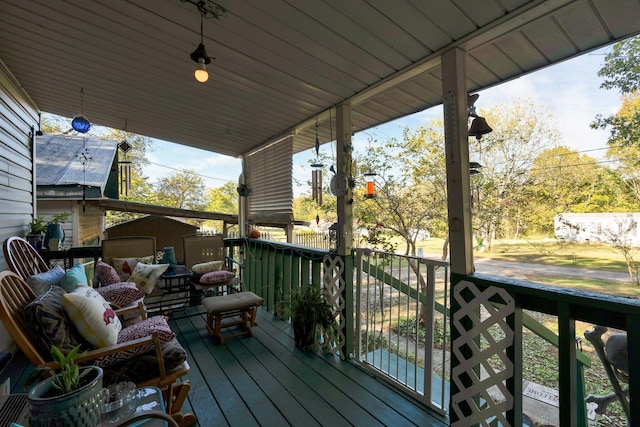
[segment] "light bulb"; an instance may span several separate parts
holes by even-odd
[[[194,74],[196,80],[199,82],[203,83],[207,81],[209,76],[203,59],[199,58],[197,67]]]

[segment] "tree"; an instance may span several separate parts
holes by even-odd
[[[517,100],[508,105],[502,104],[495,105],[480,114],[492,125],[494,130],[479,140],[473,140],[470,144],[471,160],[483,164],[482,173],[474,176],[472,180],[476,195],[474,211],[474,227],[479,243],[490,250],[492,238],[500,237],[518,238],[529,224],[529,212],[530,194],[526,191],[530,176],[531,165],[536,157],[546,148],[557,143],[559,135],[554,118],[546,109],[530,100]]]
[[[380,239],[386,231],[403,238],[405,245],[405,253],[415,255],[417,238],[420,232],[427,230],[433,235],[446,233],[446,177],[444,153],[444,139],[441,121],[432,121],[428,126],[424,126],[413,131],[404,127],[402,140],[391,138],[381,141],[372,138],[370,151],[365,155],[357,156],[358,176],[362,176],[367,170],[376,172],[377,198],[365,200],[362,190],[355,191],[354,216],[360,224],[368,228],[370,238]]]
[[[636,36],[614,44],[612,49],[606,56],[604,65],[597,74],[605,79],[601,87],[607,89],[617,89],[622,95],[632,95],[631,101],[637,98],[640,85],[640,36]],[[623,107],[616,115],[605,117],[597,115],[595,121],[591,124],[591,128],[599,128],[604,129],[611,126],[609,142],[610,145],[637,145],[640,138],[640,113],[639,104],[632,102],[624,102]],[[630,101],[628,97],[624,101]]]
[[[210,188],[206,190],[205,201],[206,199],[206,211],[225,213],[236,214],[238,211],[238,194],[236,189],[237,185],[235,182],[226,182],[223,186],[216,188]]]
[[[193,170],[185,170],[160,179],[156,185],[156,195],[159,205],[182,209],[201,210],[207,205],[206,201],[204,197],[205,189],[206,188],[201,177],[197,176]]]

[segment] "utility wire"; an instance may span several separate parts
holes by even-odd
[[[197,173],[192,171],[188,171],[185,169],[181,169],[161,164],[149,161],[149,164],[161,167],[179,172],[187,172],[202,178],[216,180],[226,182],[237,182],[234,180],[227,179],[215,177]]]

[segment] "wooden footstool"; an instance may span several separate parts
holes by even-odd
[[[225,295],[208,297],[202,300],[202,304],[205,308],[207,312],[207,319],[206,323],[209,334],[219,339],[221,344],[224,343],[225,338],[243,335],[247,334],[253,336],[252,326],[257,326],[256,318],[257,308],[263,304],[264,299],[251,292],[240,292]],[[225,335],[222,334],[222,329],[237,325],[241,326],[242,331]],[[232,321],[223,322],[223,320],[230,317],[238,317],[240,318]]]

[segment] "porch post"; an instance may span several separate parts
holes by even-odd
[[[352,211],[353,195],[351,185],[347,185],[346,193],[337,197],[337,215],[338,219],[337,254],[344,260],[344,267],[341,280],[344,284],[344,288],[341,299],[344,303],[340,316],[345,339],[340,351],[344,358],[348,358],[354,353],[354,329],[353,296],[353,266],[352,243],[353,222]],[[352,177],[352,142],[351,109],[349,105],[340,104],[336,108],[336,129],[337,145],[336,149],[337,165],[337,173],[341,173],[351,181]]]
[[[451,343],[461,339],[461,332],[453,322],[455,314],[462,309],[454,296],[457,288],[465,275],[473,273],[470,184],[469,171],[467,94],[466,81],[466,63],[465,52],[457,47],[443,53],[441,59],[444,119],[447,183],[448,225],[450,249],[451,293]],[[464,419],[454,410],[459,404],[458,400],[473,386],[473,380],[467,377],[455,382],[452,378],[450,389],[450,424],[457,427]],[[453,379],[455,370],[463,363],[473,358],[473,351],[468,347],[464,347],[457,356],[453,351],[451,357],[451,374]],[[464,318],[461,330],[470,330],[473,326],[470,320]],[[473,369],[479,378],[479,367],[474,365]],[[471,300],[470,296],[465,295],[467,300]]]
[[[469,166],[468,123],[465,52],[458,48],[445,52],[442,56],[442,81],[444,98],[443,102],[444,112],[448,207],[448,216],[450,247],[450,267],[452,273],[471,274],[473,270],[470,179]]]

